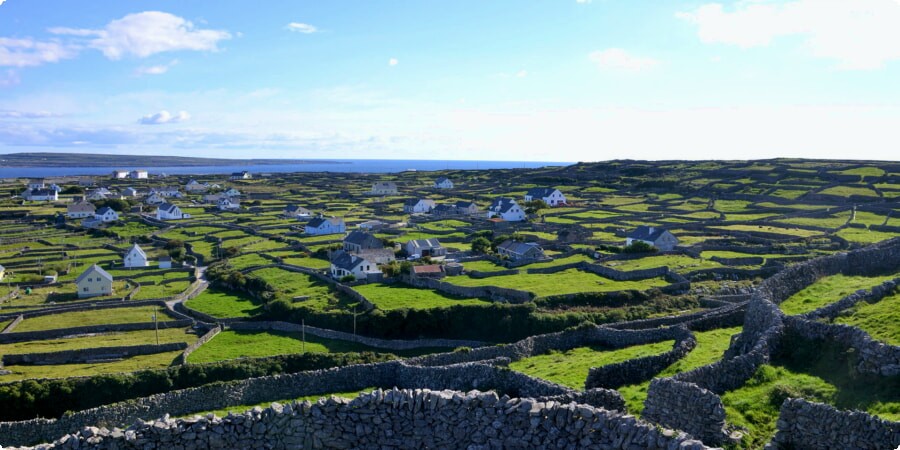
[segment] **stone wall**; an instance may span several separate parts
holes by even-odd
[[[485,344],[479,341],[442,339],[396,340],[389,340],[367,337],[354,334],[309,326],[305,326],[305,333],[319,337],[354,342],[376,348],[392,350],[406,350],[418,348],[439,347],[455,348],[460,347],[479,347]],[[300,333],[304,331],[304,327],[299,324],[274,321],[276,322],[233,322],[227,327],[234,330],[264,330]]]
[[[470,277],[480,279],[500,276],[515,275],[519,273],[519,269],[509,269],[505,270],[502,270],[486,272],[477,270],[467,271],[467,273]]]
[[[875,340],[867,333],[857,328],[840,324],[830,324],[807,320],[792,315],[785,318],[786,331],[807,340],[835,342],[846,349],[854,349],[856,356],[856,370],[863,373],[888,377],[900,375],[900,346],[893,346]]]
[[[783,449],[796,448],[824,450],[840,448],[847,449],[872,450],[893,449],[900,448],[900,422],[891,422],[859,412],[840,411],[828,405],[789,398],[782,404],[778,420],[776,424],[777,430],[772,442],[766,449]]]
[[[837,317],[843,311],[854,306],[861,301],[872,303],[879,301],[886,296],[891,295],[900,284],[900,277],[893,280],[886,281],[880,285],[873,287],[870,291],[860,290],[849,295],[836,302],[800,316],[809,320],[826,319],[831,320]]]
[[[67,449],[91,447],[101,449],[143,448],[160,446],[184,448],[375,448],[545,448],[670,449],[698,450],[708,448],[683,434],[657,428],[629,416],[586,405],[529,399],[501,397],[494,393],[394,389],[389,391],[377,390],[351,400],[331,398],[316,402],[290,403],[221,418],[163,419],[136,423],[126,430],[86,429],[74,435],[67,435],[56,441],[52,448]]]
[[[194,343],[186,347],[176,360],[174,364],[186,364],[189,355],[198,349],[222,331],[222,327],[218,325],[209,330]]]
[[[620,363],[591,368],[585,382],[585,389],[599,388],[615,389],[626,385],[640,383],[649,380],[668,367],[684,357],[696,347],[696,339],[692,333],[685,328],[676,327],[672,329],[676,340],[671,350],[661,354],[628,360]]]
[[[725,424],[725,410],[719,396],[694,384],[681,382],[670,378],[658,378],[651,381],[641,417],[647,420],[668,427],[683,430],[707,443],[716,444],[724,443],[726,439]]]
[[[24,315],[20,315],[17,317],[11,322],[1,331],[0,330],[0,334],[6,334],[12,332],[18,324],[22,322],[24,319]]]
[[[469,287],[459,286],[448,282],[427,278],[413,278],[408,281],[413,287],[432,289],[453,296],[457,296],[465,298],[482,298],[494,301],[499,301],[513,303],[524,303],[530,301],[534,298],[534,294],[526,291],[489,286]]]
[[[118,359],[142,355],[161,353],[185,349],[188,345],[183,342],[156,345],[152,344],[129,346],[94,348],[90,348],[42,353],[8,354],[2,356],[3,365],[31,365],[88,363],[99,360]]]
[[[145,330],[154,329],[158,325],[154,322],[144,322],[142,323],[134,323],[101,325],[77,327],[26,332],[20,332],[4,334],[0,334],[0,344],[5,344],[30,341],[56,339],[75,335],[95,333],[118,332]],[[175,320],[158,322],[159,328],[181,328],[193,325],[194,321],[190,319],[184,319],[180,320]]]

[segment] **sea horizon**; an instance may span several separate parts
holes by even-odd
[[[149,175],[206,175],[229,174],[233,172],[248,171],[252,174],[273,173],[319,172],[362,173],[396,173],[406,171],[475,170],[500,169],[535,168],[550,166],[567,166],[575,162],[527,161],[487,161],[465,160],[390,160],[368,159],[330,159],[319,162],[315,160],[307,160],[303,163],[279,164],[245,164],[198,166],[140,166],[130,167],[108,166],[81,166],[59,167],[38,166],[20,167],[0,167],[0,179],[76,176],[91,176],[111,174],[115,170],[146,170]]]

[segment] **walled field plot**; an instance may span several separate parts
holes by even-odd
[[[569,269],[555,274],[529,274],[523,273],[479,279],[466,276],[450,277],[445,280],[451,283],[462,286],[493,286],[528,291],[540,297],[567,294],[593,292],[608,292],[630,290],[637,290],[642,291],[656,287],[662,287],[669,283],[661,277],[637,281],[616,281],[593,274],[575,269]]]
[[[871,288],[885,281],[891,280],[900,276],[900,272],[889,275],[872,277],[835,275],[822,278],[789,298],[780,304],[780,308],[787,314],[792,315],[806,313],[835,302],[848,295],[858,290]]]
[[[153,306],[142,306],[136,307],[110,308],[54,314],[25,319],[16,327],[15,332],[35,331],[96,325],[153,322],[152,316],[157,313],[160,322],[174,320],[166,314],[164,308]]]
[[[304,349],[301,333],[292,333],[273,331],[223,331],[190,355],[188,361],[192,363],[201,363],[248,357],[260,357],[299,353]],[[340,353],[366,351],[373,351],[371,347],[346,341],[320,338],[306,333],[305,351],[311,353]]]
[[[849,241],[861,244],[869,244],[884,241],[896,237],[896,234],[892,233],[878,231],[874,230],[854,228],[845,228],[835,233],[835,235],[839,236]]]
[[[85,377],[98,375],[137,371],[148,369],[162,369],[170,366],[181,353],[181,351],[175,351],[146,355],[141,355],[111,362],[76,364],[28,366],[10,366],[11,374],[0,375],[0,382],[45,378]]]
[[[98,348],[122,346],[152,345],[156,343],[157,333],[153,330],[142,330],[138,331],[101,333],[81,335],[61,339],[39,340],[0,345],[0,354],[44,353],[87,348]],[[197,340],[196,334],[188,333],[189,328],[160,328],[158,335],[160,344],[183,342],[190,344]]]
[[[534,356],[510,363],[509,367],[514,370],[575,389],[582,390],[590,368],[622,362],[632,359],[664,353],[672,348],[674,341],[670,340],[612,350],[601,346],[585,347],[580,347],[562,352],[552,352],[548,354]]]
[[[293,272],[278,268],[264,268],[250,273],[261,278],[275,286],[277,290],[277,298],[292,299],[303,296],[308,298],[295,303],[312,309],[323,311],[338,310],[352,310],[355,303],[337,292],[332,286],[309,275]]]
[[[411,309],[424,309],[439,308],[460,305],[486,305],[490,303],[479,299],[459,298],[428,289],[418,289],[402,285],[368,284],[354,287],[356,291],[362,294],[380,309],[389,310],[406,308]]]
[[[186,305],[191,308],[206,314],[219,318],[250,317],[260,314],[263,306],[261,302],[245,294],[237,292],[228,292],[214,288],[210,288],[205,291],[196,297],[187,301]]]
[[[843,312],[833,322],[853,326],[861,329],[874,338],[890,345],[900,346],[900,293],[896,293],[886,297],[875,303],[862,302]]]
[[[683,255],[662,255],[660,256],[650,256],[638,259],[628,260],[617,260],[605,262],[604,265],[614,268],[620,271],[634,271],[666,266],[671,270],[684,273],[696,270],[722,267],[722,264],[712,260],[694,258]]]

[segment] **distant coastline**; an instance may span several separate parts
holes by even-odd
[[[144,166],[151,167],[219,166],[241,166],[282,165],[287,164],[296,165],[322,163],[341,164],[337,161],[290,159],[231,159],[190,157],[155,155],[121,155],[99,154],[62,153],[36,152],[34,153],[20,153],[0,154],[0,167],[107,167],[111,168],[128,167],[136,168]]]

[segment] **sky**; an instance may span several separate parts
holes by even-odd
[[[616,159],[752,159],[782,157],[900,160],[900,0],[748,0],[719,2],[682,0],[455,0],[451,2],[395,0],[264,1],[92,1],[0,0],[0,153],[44,151],[244,158],[500,160],[523,161],[598,161]]]

